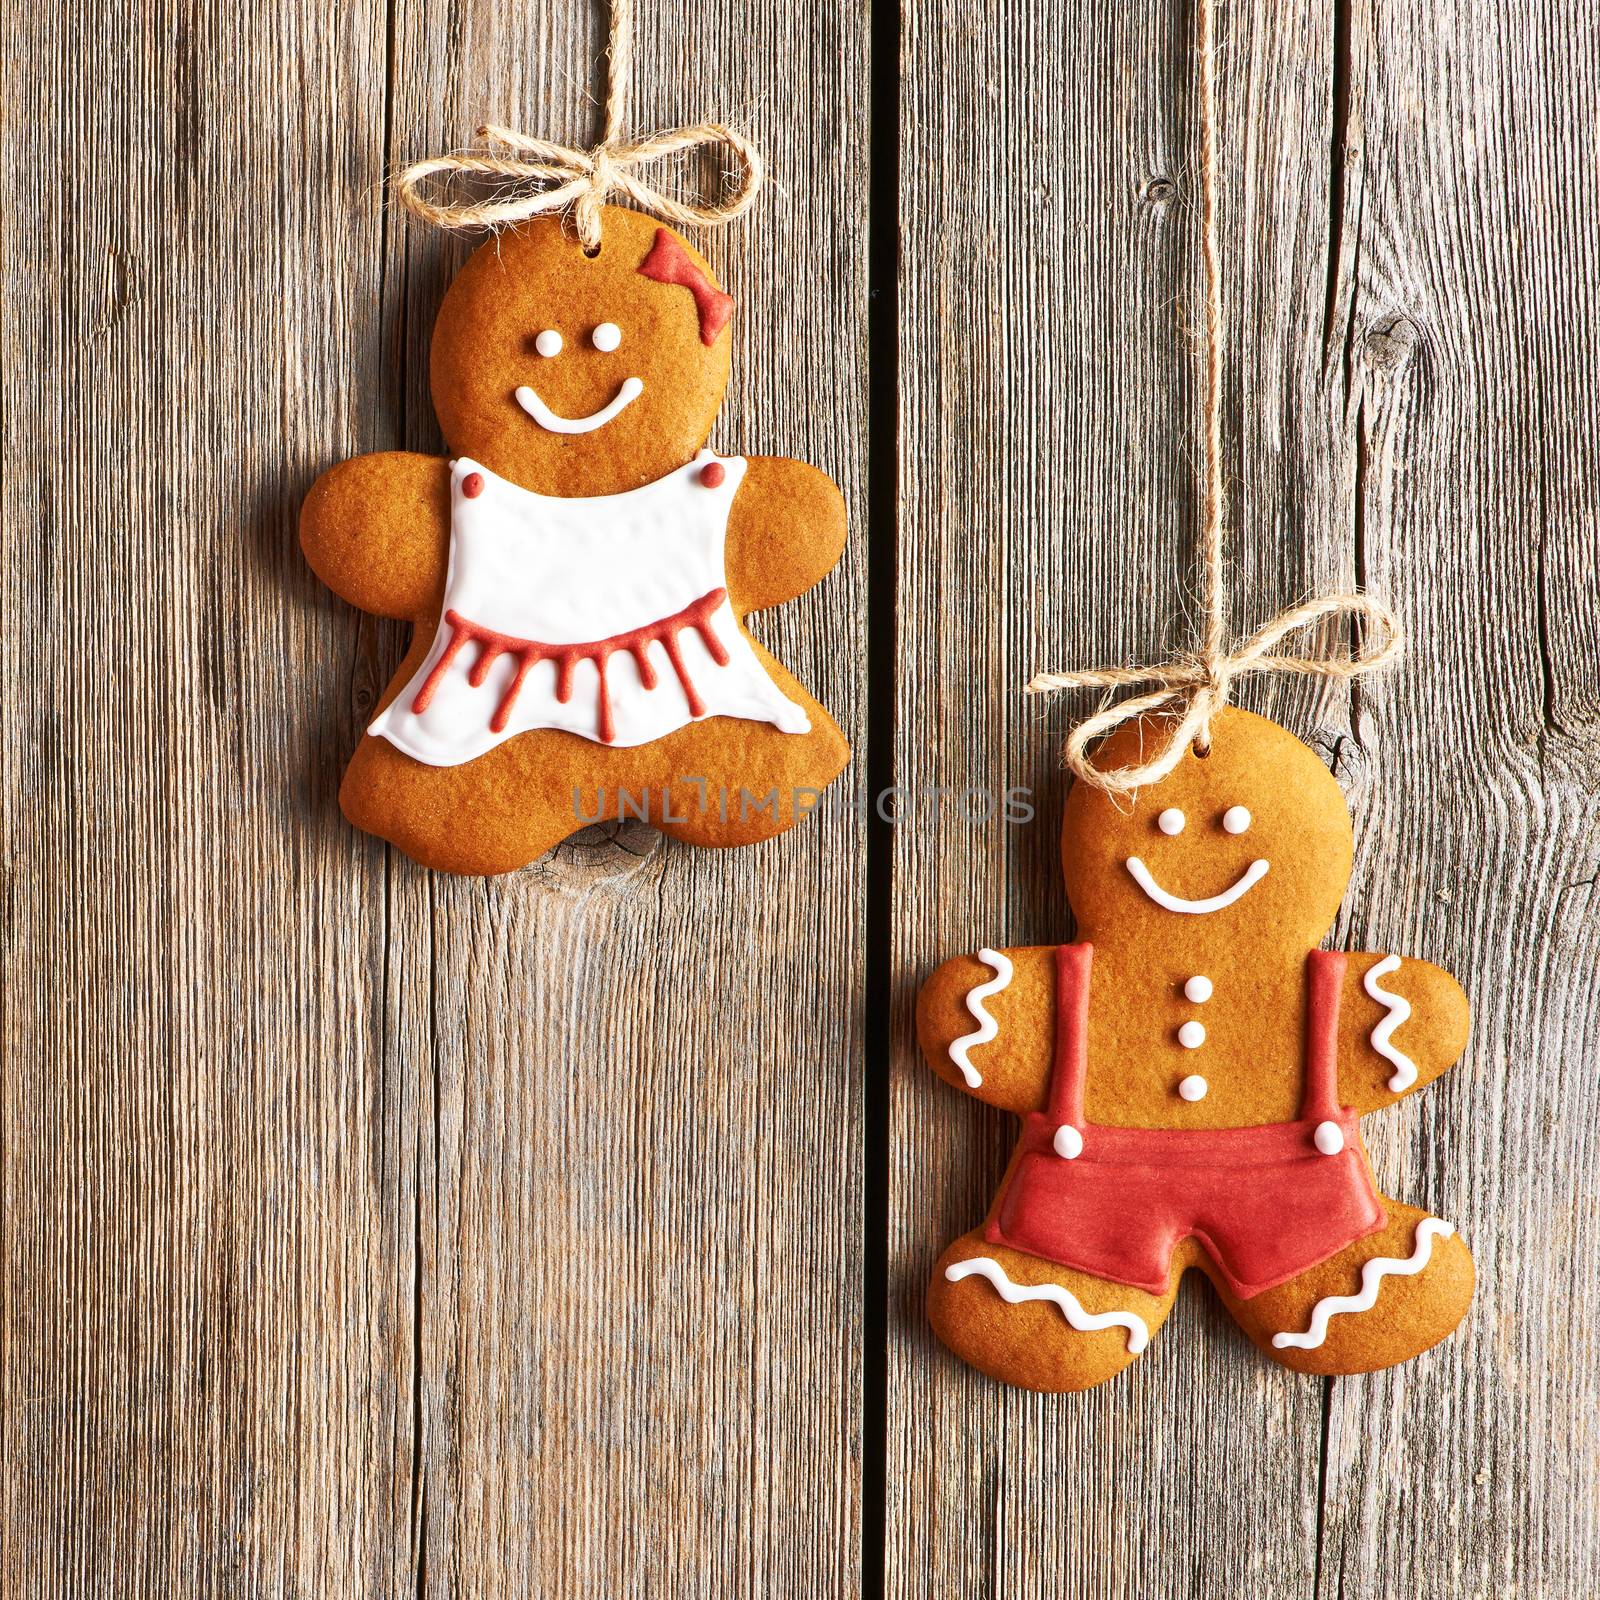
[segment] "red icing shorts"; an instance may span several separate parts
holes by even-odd
[[[1344,1149],[1331,1157],[1320,1153],[1305,1122],[1220,1130],[1142,1129],[1088,1125],[1081,1156],[1067,1161],[1056,1155],[1051,1145],[1058,1123],[1041,1113],[1028,1117],[1023,1153],[986,1233],[989,1239],[1094,1275],[1162,1294],[1168,1286],[1173,1248],[1186,1237],[1198,1238],[1235,1294],[1245,1299],[1296,1276],[1381,1226],[1385,1216],[1356,1143],[1356,1117],[1347,1110],[1334,1117],[1344,1135]]]
[[[1358,1143],[1356,1114],[1337,1104],[1336,1055],[1337,1021],[1345,957],[1315,950],[1309,956],[1305,1076],[1299,1121],[1219,1130],[1147,1129],[1089,1124],[1083,1114],[1091,946],[1079,944],[1058,949],[1056,1056],[1046,1110],[1027,1117],[1021,1153],[985,1233],[989,1240],[1090,1274],[1162,1294],[1168,1287],[1173,1249],[1183,1238],[1198,1238],[1235,1295],[1246,1299],[1300,1274],[1382,1226],[1385,1216]],[[1082,1146],[1076,1157],[1058,1154],[1054,1139],[1063,1126],[1078,1129]],[[1329,1155],[1317,1146],[1316,1131],[1328,1123],[1340,1130],[1339,1148]]]

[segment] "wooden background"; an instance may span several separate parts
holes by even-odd
[[[1145,1360],[1106,1390],[1071,1400],[1005,1392],[944,1356],[922,1323],[921,1292],[937,1248],[982,1214],[1012,1132],[920,1067],[906,1029],[918,975],[948,953],[1069,933],[1056,856],[1058,738],[1082,704],[1025,702],[1018,687],[1036,667],[1148,656],[1179,642],[1193,519],[1194,92],[1189,4],[908,0],[904,13],[789,0],[639,0],[637,127],[737,116],[768,152],[777,181],[754,215],[709,248],[740,306],[738,364],[717,445],[806,456],[844,484],[856,535],[839,573],[759,628],[835,712],[862,755],[850,782],[1033,788],[1040,816],[1019,828],[913,803],[892,831],[841,807],[768,846],[719,857],[634,829],[576,840],[524,874],[486,883],[433,877],[340,821],[337,777],[402,639],[323,592],[297,555],[297,503],[318,469],[359,449],[440,447],[424,384],[431,314],[461,251],[383,207],[386,168],[460,142],[487,116],[581,143],[594,137],[602,15],[579,0],[6,3],[0,160],[4,921],[0,1130],[0,1596],[743,1596],[1560,1597],[1592,1591],[1600,1555],[1600,916],[1600,242],[1593,176],[1600,26],[1586,6],[1230,0],[1221,11],[1228,448],[1240,627],[1323,584],[1368,580],[1397,604],[1414,641],[1404,672],[1378,685],[1250,695],[1323,751],[1351,797],[1359,854],[1338,938],[1428,956],[1460,974],[1478,1008],[1470,1055],[1439,1087],[1368,1125],[1381,1181],[1459,1224],[1481,1266],[1475,1310],[1450,1343],[1397,1374],[1321,1383],[1270,1369],[1196,1288]]]

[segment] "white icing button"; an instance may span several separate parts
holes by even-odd
[[[1083,1151],[1083,1140],[1081,1132],[1075,1127],[1069,1124],[1060,1126],[1054,1135],[1053,1146],[1058,1156],[1068,1160],[1077,1158]]]
[[[1344,1134],[1336,1122],[1328,1120],[1318,1124],[1314,1131],[1314,1142],[1319,1152],[1327,1156],[1338,1155],[1344,1149]]]
[[[1194,1003],[1203,1003],[1209,1001],[1214,991],[1213,981],[1201,974],[1189,978],[1185,983],[1183,990],[1185,998]]]
[[[548,329],[540,332],[535,339],[535,349],[540,356],[550,358],[559,354],[563,347],[563,336],[556,330]]]
[[[608,322],[599,325],[592,331],[591,340],[595,348],[602,352],[610,352],[616,349],[621,341],[621,330],[616,324]]]
[[[1187,1102],[1198,1102],[1206,1096],[1209,1086],[1207,1081],[1202,1075],[1194,1074],[1184,1078],[1178,1085],[1178,1093]]]
[[[1249,829],[1252,819],[1250,811],[1242,806],[1233,806],[1226,810],[1222,819],[1222,824],[1226,832],[1232,835],[1242,834]]]
[[[1203,1025],[1196,1021],[1191,1020],[1182,1024],[1178,1031],[1178,1038],[1181,1045],[1188,1049],[1196,1049],[1205,1042],[1206,1031]]]
[[[1177,808],[1166,808],[1157,817],[1157,826],[1165,835],[1174,836],[1182,832],[1185,825],[1185,816],[1182,810]]]

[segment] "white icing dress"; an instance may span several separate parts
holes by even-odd
[[[617,495],[583,498],[550,497],[524,490],[465,457],[451,464],[451,549],[443,608],[432,646],[414,677],[368,729],[426,765],[457,766],[526,731],[551,727],[617,746],[643,745],[704,717],[727,716],[772,724],[785,734],[810,731],[807,713],[778,689],[739,628],[727,595],[724,551],[729,510],[748,463],[702,451],[693,461],[651,484]]]

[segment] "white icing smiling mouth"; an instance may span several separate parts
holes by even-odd
[[[1250,864],[1233,885],[1218,895],[1206,899],[1192,900],[1172,895],[1157,883],[1142,860],[1131,856],[1125,863],[1130,874],[1149,898],[1166,910],[1188,914],[1203,914],[1221,910],[1235,903],[1267,874],[1270,863],[1265,859],[1257,859]]]
[[[515,397],[519,404],[533,420],[548,431],[564,434],[584,434],[605,425],[642,394],[644,386],[640,377],[627,377],[609,403],[585,417],[567,418],[554,413],[531,387],[525,385],[516,388]]]

